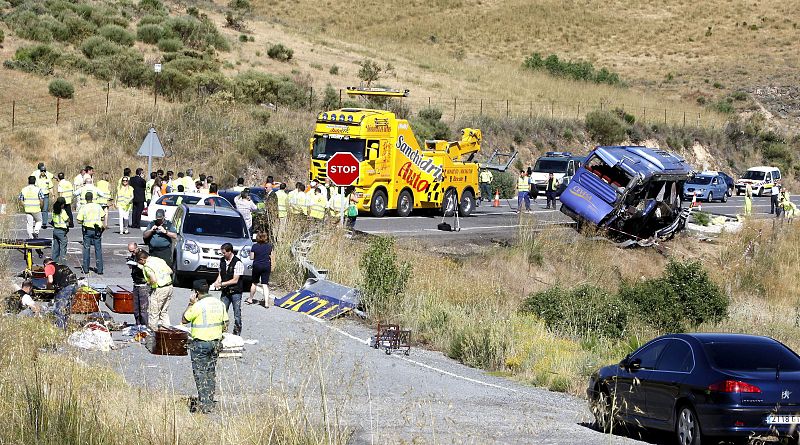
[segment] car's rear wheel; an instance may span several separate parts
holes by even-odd
[[[678,445],[701,445],[701,431],[700,424],[695,412],[690,406],[685,405],[679,408],[675,426],[675,433]]]
[[[728,200],[728,194],[726,193],[724,193],[721,199],[721,202],[726,203]]]
[[[713,202],[714,196],[713,197],[713,192],[709,192],[708,195],[707,200],[709,203]]]
[[[728,197],[732,197],[733,195],[733,189],[734,191],[733,187],[729,187],[731,188],[728,188],[727,193],[726,193]]]

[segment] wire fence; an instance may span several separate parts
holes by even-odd
[[[588,112],[595,110],[620,111],[633,116],[636,121],[647,125],[658,124],[689,127],[718,128],[724,124],[724,120],[717,113],[663,108],[646,107],[608,101],[586,102],[530,101],[507,99],[491,99],[436,96],[421,97],[411,96],[399,98],[401,105],[415,111],[425,108],[438,108],[442,113],[442,121],[455,122],[462,119],[484,116],[502,119],[526,119],[542,118],[582,120]],[[104,89],[78,91],[72,99],[59,99],[46,95],[33,96],[21,94],[12,100],[0,102],[0,134],[41,126],[57,126],[73,121],[120,111],[130,110],[133,106],[157,108],[165,99],[145,90],[117,89],[108,84]],[[315,112],[323,111],[321,89],[308,88],[307,93],[308,103],[301,105]],[[281,104],[277,99],[268,104],[275,111],[297,108],[297,104]],[[339,107],[355,100],[346,95],[345,90],[339,90]],[[198,88],[196,95],[201,98],[208,96]],[[15,97],[13,93],[6,92],[5,97]],[[234,93],[234,106],[238,103]]]

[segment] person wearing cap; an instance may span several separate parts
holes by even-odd
[[[149,255],[162,259],[168,266],[172,267],[172,241],[177,239],[177,233],[172,222],[165,219],[165,213],[163,209],[158,209],[155,215],[155,219],[150,222],[143,233],[143,240],[148,246]]]
[[[53,313],[55,316],[55,323],[59,328],[66,329],[67,323],[67,318],[69,314],[73,297],[77,289],[77,278],[75,274],[68,266],[54,262],[52,258],[45,258],[43,262],[45,275],[47,282],[47,287],[53,289],[55,293],[53,301]]]
[[[219,299],[209,295],[209,284],[204,280],[200,279],[193,282],[193,292],[187,308],[182,317],[182,323],[190,325],[192,339],[188,347],[192,364],[192,369],[198,392],[198,409],[205,414],[209,413],[213,410],[216,381],[216,365],[221,345],[222,333],[226,331],[229,319],[227,311],[223,303]]]
[[[116,205],[118,212],[120,228],[120,234],[125,234],[129,233],[128,226],[129,215],[131,211],[134,193],[133,189],[129,184],[129,177],[126,176],[122,178],[116,194]]]
[[[172,269],[161,259],[150,255],[142,249],[139,249],[136,254],[136,262],[142,269],[144,277],[151,288],[148,310],[148,315],[147,319],[149,328],[154,331],[158,330],[159,326],[170,326],[170,320],[168,312],[169,307],[173,294]]]
[[[100,205],[93,202],[94,197],[92,192],[87,192],[84,197],[86,202],[77,213],[76,221],[82,225],[83,241],[83,246],[82,269],[84,274],[89,274],[90,252],[90,248],[94,246],[96,265],[95,271],[99,275],[103,274],[102,234],[105,229],[105,212]]]
[[[21,190],[18,199],[22,203],[24,212],[26,217],[26,229],[28,238],[38,238],[39,232],[42,227],[42,218],[43,196],[41,189],[36,186],[36,176],[29,176],[28,181],[28,185]]]
[[[38,174],[35,175],[36,181],[35,185],[40,189],[43,197],[41,211],[42,221],[42,228],[47,228],[47,224],[49,220],[50,203],[50,194],[54,187],[52,173],[47,172],[44,163],[39,163],[38,170]]]
[[[58,196],[64,198],[66,206],[64,208],[68,215],[69,219],[69,228],[74,228],[74,219],[72,209],[72,204],[74,197],[74,187],[71,181],[67,180],[64,173],[60,172],[57,176],[58,180],[57,187]]]

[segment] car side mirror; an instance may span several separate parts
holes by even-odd
[[[627,366],[628,364],[627,368],[632,371],[636,371],[641,369],[641,359],[637,358],[632,360],[628,361]]]

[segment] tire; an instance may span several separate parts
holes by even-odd
[[[407,190],[403,190],[398,197],[397,208],[397,212],[398,216],[405,217],[409,216],[412,212],[414,203],[413,200],[413,195]]]
[[[741,191],[737,189],[736,194],[736,196],[741,196]]]
[[[613,429],[613,417],[612,412],[613,406],[613,402],[611,397],[606,390],[600,390],[596,398],[590,402],[590,410],[595,418],[595,425],[598,430],[604,433],[611,433]]]
[[[728,200],[728,194],[726,193],[724,193],[721,199],[721,202],[726,203]]]
[[[713,192],[709,192],[707,199],[707,202],[711,203],[711,201],[712,203],[714,198],[713,196]]]
[[[386,214],[387,206],[387,197],[385,191],[379,190],[374,193],[370,206],[370,211],[371,215],[378,218],[382,217]]]
[[[692,407],[687,405],[683,405],[678,409],[675,424],[675,436],[676,442],[680,445],[701,445],[701,427],[696,414]]]
[[[727,193],[726,193],[728,197],[732,197],[733,196],[733,192],[734,188],[733,187],[729,187],[731,188],[728,188]]]
[[[450,189],[445,192],[442,204],[442,212],[445,217],[449,217],[454,215],[456,206],[454,204],[457,202],[456,199],[450,199],[450,197],[457,198],[457,193],[454,189]]]
[[[174,279],[173,279],[175,287],[186,288],[190,287],[188,283],[190,279],[182,274],[181,274],[176,271],[174,274]]]
[[[464,190],[462,194],[460,201],[460,206],[459,210],[460,212],[460,216],[466,217],[470,216],[476,207],[475,202],[474,194],[469,190]]]
[[[759,188],[757,194],[755,195],[760,197],[763,196],[763,188]]]

